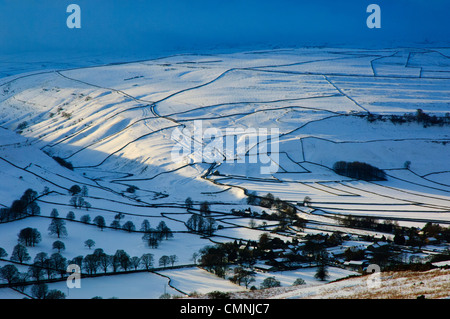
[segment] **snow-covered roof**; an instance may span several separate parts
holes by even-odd
[[[378,248],[384,246],[388,244],[387,242],[378,242],[372,245],[373,248]]]
[[[366,262],[368,261],[364,260],[359,261],[352,260],[344,262],[344,265],[355,266],[361,266],[365,263],[368,263]]]
[[[261,263],[258,263],[253,266],[256,268],[265,270],[269,270],[273,268],[273,266]]]
[[[432,263],[433,266],[438,267],[450,266],[450,260],[446,260],[448,261],[444,261]]]

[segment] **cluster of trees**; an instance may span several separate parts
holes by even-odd
[[[6,265],[0,269],[0,278],[6,280],[9,284],[13,283],[24,282],[30,279],[30,278],[38,282],[44,279],[50,279],[59,274],[63,279],[66,274],[68,264],[76,264],[88,274],[95,274],[99,271],[107,273],[110,268],[115,273],[121,269],[124,271],[143,269],[149,270],[153,268],[154,260],[154,254],[146,253],[139,257],[135,256],[131,257],[123,250],[119,249],[112,255],[108,255],[100,248],[96,248],[93,253],[85,256],[78,256],[69,261],[58,252],[49,256],[44,252],[38,253],[29,267],[27,273],[21,274],[15,265]],[[31,258],[27,251],[25,246],[18,244],[14,248],[11,258],[12,261],[16,261],[21,263],[25,263],[31,260]],[[167,267],[169,265],[173,266],[178,260],[177,255],[163,255],[159,260],[159,266]],[[6,258],[8,255],[4,249],[0,247],[0,258]]]
[[[271,276],[264,279],[260,286],[261,289],[272,288],[277,287],[281,287],[281,282],[277,280],[276,279],[274,276]]]
[[[233,257],[234,258],[226,248],[226,244],[219,244],[212,246],[207,246],[201,249],[200,252],[199,264],[208,271],[220,277],[225,278],[226,273],[228,269],[228,264],[233,261]]]
[[[402,115],[383,115],[379,114],[377,115],[370,113],[367,116],[367,121],[371,122],[380,121],[387,122],[385,121],[390,121],[394,124],[415,123],[421,124],[425,127],[438,125],[439,126],[450,125],[450,113],[447,113],[443,116],[430,115],[426,113],[421,109],[417,109],[415,113],[406,113]]]
[[[104,217],[100,215],[97,215],[92,221],[92,222],[96,225],[102,230],[106,227],[106,223]],[[85,214],[80,217],[80,222],[87,224],[89,224],[91,223],[91,218],[89,214]],[[74,221],[76,218],[75,214],[73,211],[69,211],[66,216],[66,219],[69,220]]]
[[[210,204],[208,201],[204,201],[200,203],[199,212],[200,210],[201,215],[211,215],[211,209]],[[185,201],[185,206],[187,211],[190,212],[190,210],[192,210],[194,206],[194,204],[193,200],[189,197],[187,197]]]
[[[434,223],[429,222],[421,229],[414,227],[406,228],[408,227],[400,227],[396,229],[394,240],[394,243],[400,245],[413,246],[413,247],[417,246],[420,248],[428,243],[429,239],[433,238],[439,243],[443,241],[446,242],[450,242],[450,227],[446,228]]]
[[[398,265],[403,263],[401,249],[389,243],[385,243],[387,244],[376,246],[378,247],[372,246],[368,246],[368,251],[373,256],[368,259],[371,264],[375,264],[380,266],[382,270],[383,270],[394,265]]]
[[[17,283],[26,281],[24,274],[21,274],[18,270],[16,266],[12,265],[6,265],[2,267],[0,267],[0,278],[4,279],[9,284]]]
[[[66,248],[62,241],[56,240],[51,247],[59,252],[53,254],[49,257],[43,252],[37,254],[32,265],[30,267],[28,275],[39,280],[40,276],[45,272],[49,278],[53,272],[59,272],[62,277],[66,270],[66,259],[59,253]],[[31,260],[27,247],[34,247],[41,241],[42,237],[40,233],[36,228],[27,227],[18,232],[18,244],[14,246],[10,259],[20,263],[25,263]],[[53,217],[48,229],[50,235],[55,235],[59,238],[67,235],[67,232],[64,220],[57,218],[57,210],[52,210],[52,217]],[[16,281],[22,277],[17,273],[12,270],[9,274],[16,274],[17,276],[9,276],[10,280],[13,277]],[[3,248],[0,248],[0,258],[5,258],[8,256],[6,252]],[[9,267],[10,270],[13,268]]]
[[[132,269],[136,270],[142,267],[148,270],[153,267],[154,258],[153,254],[146,253],[140,257],[136,256],[130,257],[124,250],[120,249],[116,250],[115,254],[111,255],[106,254],[101,248],[97,248],[92,254],[88,254],[83,258],[80,256],[74,259],[72,263],[77,264],[89,274],[96,274],[99,270],[107,273],[109,268],[111,267],[113,272],[116,272],[120,270],[127,271]]]
[[[69,202],[74,208],[84,208],[87,210],[93,206],[83,198],[87,196],[88,196],[88,189],[86,186],[80,187],[81,186],[74,184],[68,191],[71,196],[72,196]]]
[[[267,208],[276,209],[276,212],[269,214],[264,211],[260,213],[256,212],[252,212],[251,208],[244,210],[238,210],[232,209],[231,213],[238,216],[255,218],[265,220],[274,220],[279,221],[279,226],[273,231],[285,231],[290,226],[295,226],[300,229],[304,227],[306,221],[298,216],[295,206],[291,204],[274,197],[272,194],[268,193],[266,196],[260,197],[253,193],[248,194],[247,202],[251,205],[258,205]],[[219,228],[215,219],[211,215],[210,205],[206,200],[200,204],[200,214],[194,214],[187,220],[186,227],[191,231],[210,236]],[[193,207],[193,201],[188,197],[185,202],[187,210],[190,211]],[[250,225],[253,229],[256,225],[253,220]]]
[[[29,124],[27,121],[22,121],[24,122],[19,123],[16,129],[19,134],[21,134],[23,130],[27,128]]]
[[[140,232],[144,233],[142,238],[144,242],[146,242],[149,247],[153,248],[157,248],[162,240],[166,240],[173,237],[173,231],[168,227],[164,221],[160,221],[156,228],[152,228],[149,221],[146,219],[142,222],[140,230],[136,230],[136,227],[132,221],[128,221],[122,224],[120,223],[125,216],[122,212],[115,215],[115,216],[109,227],[117,230],[120,229],[129,232]],[[102,230],[106,227],[106,222],[103,216],[97,215],[92,221],[98,227]],[[59,219],[52,223],[54,229],[53,233],[58,234],[60,229],[59,224],[66,224],[63,220]],[[80,217],[80,221],[87,224],[91,223],[91,219],[91,217],[87,214]],[[75,220],[75,215],[71,210],[67,215],[67,220]]]
[[[30,269],[29,273],[20,273],[16,266],[9,264],[2,267],[0,267],[0,278],[6,280],[8,284],[19,284],[15,286],[19,291],[24,292],[26,287],[25,282],[33,275],[34,269]],[[31,297],[38,299],[65,299],[65,294],[59,290],[49,290],[47,285],[43,283],[39,283],[31,287]]]
[[[270,193],[268,193],[264,196],[257,196],[255,192],[249,192],[247,196],[247,204],[252,205],[260,206],[266,208],[272,209],[273,208],[279,211],[283,211],[289,214],[295,213],[295,207],[277,197]]]
[[[421,247],[427,244],[430,238],[436,239],[437,243],[444,242],[450,242],[450,227],[443,227],[438,224],[428,222],[422,229],[414,227],[402,227],[398,225],[398,222],[387,220],[381,223],[376,218],[369,216],[363,216],[359,217],[348,215],[340,219],[340,224],[346,227],[368,229],[383,232],[390,233],[395,235],[393,241],[395,244],[415,247]],[[388,241],[384,236],[382,241]]]
[[[159,266],[166,267],[170,264],[173,268],[175,262],[179,261],[178,260],[178,258],[176,255],[172,255],[166,256],[168,255],[164,255],[160,257],[159,262]]]
[[[387,220],[381,223],[376,218],[369,216],[362,216],[360,217],[356,216],[348,215],[340,218],[339,223],[345,227],[354,228],[358,228],[375,230],[377,231],[391,233],[395,233],[399,227],[398,222],[394,221]]]
[[[250,266],[256,262],[257,255],[251,242],[248,242],[244,245],[235,241],[233,242],[223,243],[205,247],[200,250],[199,264],[208,271],[213,273],[220,277],[224,278],[230,264],[235,264],[247,266]]]
[[[41,283],[42,284],[33,285],[31,288],[31,294],[33,298],[38,299],[64,299],[67,297],[66,296],[62,291],[54,289],[53,290],[49,290],[47,284]]]
[[[156,228],[152,228],[149,221],[146,219],[142,222],[140,230],[137,230],[135,224],[131,221],[127,221],[122,224],[122,220],[124,219],[125,215],[122,213],[118,213],[114,216],[114,220],[110,223],[109,227],[118,230],[123,230],[129,232],[143,232],[144,234],[142,238],[151,248],[157,248],[159,244],[162,240],[166,240],[173,237],[173,231],[168,227],[164,221],[160,221]],[[107,227],[106,222],[104,217],[98,214],[92,221],[92,223],[102,230]],[[80,217],[80,221],[87,224],[91,223],[91,216],[87,214]],[[73,211],[69,211],[66,217],[69,220],[75,220],[75,215]]]
[[[18,243],[15,247],[11,256],[11,260],[17,261],[23,263],[31,260],[26,247],[34,247],[41,241],[42,237],[39,231],[34,228],[28,227],[21,230],[18,235]],[[173,233],[163,220],[160,222],[154,230],[147,219],[142,222],[140,232],[144,233],[142,238],[151,248],[157,248],[160,241],[174,237]],[[52,220],[48,228],[49,235],[54,235],[59,239],[68,235],[64,219],[59,218],[59,212],[54,208],[51,213]],[[92,256],[88,257],[88,261],[90,266],[89,271],[92,271],[93,263],[101,262],[104,266],[106,261],[99,260],[97,257],[102,258],[107,258],[99,253],[101,249],[97,249]],[[65,245],[62,241],[58,240],[53,243],[52,248],[60,252],[65,249]],[[94,220],[98,227],[102,229],[106,226],[103,216],[97,216]],[[130,221],[124,224],[121,228],[127,231],[136,231],[133,223]],[[89,239],[83,244],[90,249],[95,246],[95,241]],[[128,264],[126,254],[122,254],[122,266]],[[90,219],[89,215],[85,215],[81,219],[82,222],[90,223]],[[175,254],[169,257],[169,263],[173,264],[177,260]],[[0,247],[0,258],[4,258],[8,254]],[[73,212],[69,212],[66,218],[73,220],[75,216]],[[130,261],[132,265],[136,265],[137,257],[132,257]],[[117,221],[123,218],[123,214],[117,214],[115,220]],[[111,263],[115,272],[117,263]],[[168,263],[164,262],[164,266]],[[125,267],[126,271],[129,267]],[[78,261],[76,263],[81,265]],[[114,258],[110,260],[114,261]],[[143,260],[147,260],[145,257]]]
[[[69,162],[60,157],[56,156],[52,156],[53,159],[60,165],[71,170],[73,170],[73,166],[72,163]]]
[[[168,227],[164,221],[160,221],[156,229],[151,227],[149,221],[145,219],[141,225],[141,232],[145,232],[141,239],[151,248],[158,248],[159,242],[165,239],[166,240],[173,237],[173,231]]]
[[[252,217],[269,220],[275,220],[280,222],[279,227],[274,231],[281,231],[286,230],[288,226],[295,226],[301,229],[305,227],[306,221],[298,216],[295,206],[274,196],[273,194],[269,193],[261,197],[257,196],[254,192],[250,192],[247,196],[247,203],[250,205],[256,205],[267,208],[272,209],[276,209],[276,213],[268,214],[264,211],[260,214],[254,213]],[[235,211],[233,213],[235,214],[240,213]],[[248,209],[250,212],[252,211]]]
[[[255,274],[256,274],[253,270],[240,267],[235,267],[233,270],[233,274],[230,278],[230,281],[239,285],[244,284],[246,288],[253,282],[255,281]],[[273,275],[264,279],[260,285],[260,289],[272,288],[281,286],[281,282],[277,280]],[[252,286],[251,289],[255,289],[257,287]]]
[[[22,263],[31,260],[27,250],[27,247],[34,247],[41,241],[42,237],[40,232],[35,228],[27,227],[18,232],[18,243],[13,249],[11,256],[11,260],[17,261]],[[58,238],[65,236],[67,236],[67,231],[65,227],[65,223],[62,219],[53,218],[49,226],[48,230],[50,235],[57,235]],[[53,243],[52,248],[58,250],[58,253],[65,249],[64,243],[58,240]],[[7,255],[4,249],[0,248],[0,258],[6,257]]]
[[[26,190],[23,194],[20,199],[14,200],[10,207],[0,208],[0,222],[6,222],[16,220],[27,216],[31,216],[40,215],[40,208],[36,201],[38,193],[31,188]]]
[[[29,266],[28,274],[33,280],[39,281],[45,277],[48,279],[50,279],[55,275],[59,274],[62,279],[66,275],[66,271],[68,263],[67,259],[59,253],[54,253],[49,256],[44,252],[39,252],[35,257],[31,266]]]
[[[249,284],[255,281],[254,276],[255,273],[253,271],[239,267],[235,267],[233,276],[230,279],[231,281],[240,285],[243,283],[248,289]],[[260,285],[260,289],[279,287],[281,286],[281,282],[277,280],[273,275],[264,279]],[[218,291],[214,291],[207,294],[209,299],[230,299],[231,297],[230,293]],[[307,284],[302,278],[297,278],[292,285],[294,286]],[[255,286],[251,286],[249,290],[253,290],[257,289]]]
[[[186,224],[186,227],[191,231],[210,236],[214,234],[214,233],[217,229],[218,228],[217,223],[213,217],[200,215],[198,214],[193,214],[188,220]]]
[[[186,227],[191,231],[210,236],[218,229],[217,221],[211,216],[211,212],[210,205],[206,200],[200,204],[200,214],[193,213],[186,223]],[[188,211],[192,209],[193,204],[191,199],[187,198],[185,202],[186,203],[186,207]]]
[[[29,267],[27,273],[19,273],[16,266],[8,264],[0,269],[0,277],[5,280],[10,284],[13,283],[24,282],[30,279],[30,278],[38,281],[44,278],[51,279],[55,274],[59,274],[63,278],[66,273],[67,263],[68,265],[66,258],[59,253],[54,253],[49,256],[44,252],[40,252],[35,257],[32,264]],[[10,260],[25,263],[31,260],[31,258],[26,249],[25,246],[19,244],[14,247]],[[4,255],[3,259],[8,255]]]
[[[18,235],[18,239],[19,243],[24,245],[27,246],[33,247],[41,241],[41,235],[39,231],[35,228],[28,227],[21,230]]]
[[[337,174],[357,179],[368,181],[381,181],[386,180],[386,175],[384,171],[378,168],[366,163],[356,161],[352,162],[338,161],[333,165],[333,169]]]
[[[438,224],[437,224],[429,222],[422,228],[423,236],[425,238],[433,237],[439,241],[444,241],[448,243],[450,242],[450,226],[448,227],[443,227]]]
[[[346,249],[344,253],[345,259],[348,261],[353,260],[357,261],[365,259],[366,255],[366,250],[362,249],[358,249],[353,247],[350,247]]]
[[[233,270],[233,275],[229,278],[231,282],[232,282],[239,285],[244,284],[246,288],[253,282],[255,281],[255,271],[242,267],[235,267]]]

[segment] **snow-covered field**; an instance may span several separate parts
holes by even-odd
[[[0,224],[0,246],[10,254],[17,241],[17,232],[26,227],[38,228],[43,240],[29,251],[32,258],[39,252],[53,253],[52,244],[56,239],[47,233],[51,210],[57,208],[61,217],[74,210],[77,221],[67,221],[68,236],[62,239],[67,247],[61,254],[68,259],[91,253],[84,245],[85,239],[93,239],[109,255],[122,248],[131,256],[153,253],[156,261],[163,255],[178,255],[177,265],[191,265],[193,253],[214,242],[258,240],[259,236],[274,227],[276,223],[268,221],[264,227],[249,227],[250,218],[230,218],[230,209],[247,209],[245,190],[263,196],[269,193],[293,204],[301,203],[307,195],[311,200],[310,208],[298,206],[301,216],[311,222],[301,234],[327,232],[344,229],[331,218],[336,215],[370,216],[420,227],[429,221],[450,225],[450,132],[448,126],[425,126],[416,122],[396,124],[390,121],[367,121],[367,114],[401,115],[422,109],[426,114],[444,117],[450,112],[450,59],[444,49],[392,49],[376,50],[304,48],[282,50],[200,55],[180,55],[132,63],[76,68],[76,63],[65,66],[61,61],[41,72],[29,69],[26,74],[0,78],[0,207],[8,207],[30,187],[40,193],[47,187],[52,192],[38,198],[41,216]],[[222,160],[211,163],[211,154],[190,153],[180,162],[173,159],[172,152],[179,144],[171,137],[175,129],[182,131],[187,142],[197,144],[194,121],[202,120],[202,127],[225,131],[233,127],[236,140],[246,138],[239,129],[279,129],[279,148],[268,156],[276,171],[265,175],[260,169],[268,163],[251,163],[252,156],[261,158],[261,142],[250,141],[244,146],[245,156],[241,158],[221,152]],[[135,298],[156,298],[161,296],[164,279],[154,274],[139,273],[86,279],[85,284],[92,292],[81,295],[70,292],[70,298],[97,296],[108,290],[104,297]],[[154,228],[163,220],[175,234],[156,249],[149,248],[141,241],[142,233],[100,228],[78,222],[82,215],[103,216],[109,226],[118,212],[125,214],[121,223],[132,221],[138,230],[146,218]],[[164,271],[184,291],[208,292],[210,287],[231,291],[242,288],[191,267]],[[192,214],[184,207],[187,196],[192,198],[196,210],[203,201],[210,201],[213,214],[221,228],[211,238],[188,233],[185,224]],[[331,168],[336,161],[362,161],[385,170],[388,180],[368,182],[337,175]],[[68,190],[74,183],[88,188],[89,211],[71,206]],[[303,271],[280,274],[284,286],[303,275]],[[50,156],[57,156],[74,165],[73,171],[57,164]],[[16,292],[0,290],[0,298],[16,297]],[[337,271],[332,277],[336,280],[349,274]],[[63,282],[49,285],[65,292]],[[273,234],[285,240],[293,239],[289,234]],[[251,210],[261,213],[264,208],[254,206]],[[134,194],[126,190],[134,186]]]

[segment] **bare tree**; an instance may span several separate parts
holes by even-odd
[[[132,258],[131,256],[130,262],[131,266],[136,270],[139,268],[140,262],[140,257],[134,256]]]
[[[46,299],[64,299],[66,298],[65,294],[61,291],[56,289],[55,289],[48,291],[48,292],[45,298]]]
[[[62,279],[65,274],[66,274],[67,264],[67,260],[59,253],[55,253],[50,256],[50,260],[53,267],[55,271],[59,272],[59,273]]]
[[[61,250],[65,250],[65,244],[61,241],[58,240],[53,243],[52,248],[58,250],[58,254],[59,252],[60,254]]]
[[[85,246],[89,248],[90,249],[95,246],[95,241],[91,239],[89,239],[84,242]]]
[[[80,186],[75,184],[75,185],[72,186],[69,190],[69,194],[73,196],[79,194],[81,192],[81,188]]]
[[[26,247],[21,244],[17,244],[13,249],[13,251],[11,255],[11,260],[17,261],[21,263],[31,260],[31,257],[30,257],[26,248]]]
[[[57,218],[59,215],[59,213],[57,209],[55,208],[51,210],[50,216],[53,218]]]
[[[165,267],[170,263],[170,259],[169,256],[165,255],[163,255],[159,260],[159,266],[161,266]]]
[[[111,264],[111,261],[112,257],[103,252],[104,253],[98,254],[99,266],[104,272],[105,273],[107,272],[108,268]]]
[[[99,258],[94,254],[89,254],[85,256],[83,260],[83,266],[86,271],[90,274],[96,274],[97,271],[100,265],[99,262]]]
[[[281,285],[280,281],[279,281],[273,276],[272,276],[264,279],[260,286],[262,290],[263,289],[276,287],[280,287]]]
[[[5,249],[1,247],[0,248],[0,258],[6,258],[8,255]]]
[[[129,232],[131,232],[135,230],[135,226],[133,222],[132,221],[128,221],[126,222],[125,222],[123,226],[121,227],[125,230]]]
[[[44,267],[45,263],[45,261],[48,257],[47,253],[43,252],[41,252],[37,254],[36,255],[33,262],[40,266],[40,267]]]
[[[187,197],[185,201],[185,205],[188,212],[191,208],[192,210],[193,205],[193,201],[192,200],[190,197]]]
[[[90,223],[91,219],[90,215],[86,214],[86,215],[81,216],[80,221],[87,224]]]
[[[73,211],[69,211],[66,217],[68,220],[73,220],[75,219],[75,215]]]
[[[201,203],[200,207],[200,211],[201,215],[205,216],[209,216],[211,213],[210,205],[208,201],[205,201]]]
[[[116,219],[112,221],[110,225],[110,227],[115,228],[113,229],[117,229],[121,228],[120,221],[117,219]]]
[[[157,231],[153,229],[151,229],[143,235],[142,239],[146,242],[149,247],[153,248],[157,248],[160,240],[159,235]]]
[[[28,269],[28,274],[29,274],[32,279],[33,277],[36,281],[40,281],[40,280],[44,275],[44,270],[38,263],[34,262]]]
[[[141,224],[140,232],[141,231],[146,232],[150,230],[151,228],[149,221],[146,218]]]
[[[169,227],[168,227],[164,221],[161,221],[158,225],[156,229],[159,232],[160,238],[161,239],[165,238],[166,240],[169,238],[173,237],[173,233]]]
[[[16,266],[8,264],[3,267],[0,268],[0,277],[8,282],[8,284],[10,284],[17,281],[19,274],[19,272]]]
[[[83,186],[80,193],[81,195],[81,196],[85,197],[88,196],[88,189],[84,184]]]
[[[141,255],[140,261],[144,266],[148,271],[153,265],[153,263],[154,259],[153,254],[148,253]]]
[[[244,284],[247,289],[250,283],[255,281],[255,274],[253,271],[245,269],[241,267],[238,267],[234,268],[234,275],[231,280],[239,285],[241,285],[241,283],[245,283]]]
[[[198,252],[194,252],[192,255],[192,259],[195,265],[197,262],[197,260],[200,256]]]
[[[117,260],[121,268],[127,271],[131,264],[130,256],[123,250],[117,250],[114,256],[112,257],[116,260]]]
[[[174,264],[174,263],[178,261],[178,257],[175,255],[170,255],[169,257],[169,261],[171,264],[173,268]]]
[[[39,299],[45,299],[47,295],[48,291],[48,286],[45,284],[36,284],[31,287],[31,293],[34,298]]]
[[[57,238],[63,237],[67,236],[67,230],[65,226],[65,221],[62,219],[58,219],[54,218],[51,222],[48,229],[50,235],[57,235]]]
[[[303,202],[303,206],[308,207],[311,205],[311,197],[307,196],[305,196]]]
[[[102,231],[103,229],[106,225],[106,223],[104,217],[99,215],[100,216],[96,216],[93,221]]]
[[[43,262],[44,272],[45,270],[48,279],[50,279],[53,275],[56,272],[54,268],[53,261],[51,258],[46,258]]]

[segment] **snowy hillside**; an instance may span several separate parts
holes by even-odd
[[[313,285],[276,288],[271,288],[254,292],[231,293],[230,297],[242,299],[245,298],[256,299],[260,298],[267,299],[271,298],[276,299],[296,299],[300,298],[305,299],[415,299],[422,296],[428,299],[448,298],[448,291],[450,288],[448,270],[433,270],[426,272],[387,272],[382,274],[379,278],[380,282],[380,286],[374,289],[369,287],[367,282],[373,280],[367,276],[345,279],[323,285]]]
[[[86,279],[86,288],[70,293],[68,297],[91,298],[116,288],[95,289],[97,283],[109,287],[109,279],[115,276],[134,289],[103,297],[137,298],[158,298],[168,277],[173,279],[169,294],[186,295],[194,292],[205,293],[215,290],[237,291],[249,288],[229,281],[235,262],[222,278],[197,267],[199,261],[192,257],[208,245],[233,242],[242,249],[257,250],[253,245],[264,233],[282,241],[278,255],[255,261],[277,267],[267,273],[257,269],[253,285],[259,286],[270,275],[280,278],[283,286],[290,286],[296,277],[307,278],[308,284],[323,284],[311,275],[317,264],[303,261],[300,250],[308,235],[341,233],[344,239],[327,250],[366,249],[374,244],[365,237],[393,240],[395,233],[381,228],[355,227],[343,224],[339,217],[372,217],[380,223],[392,222],[401,227],[423,227],[430,222],[445,228],[450,224],[450,49],[385,49],[381,50],[304,48],[219,54],[184,54],[132,63],[65,69],[58,65],[52,70],[0,78],[0,205],[6,212],[29,188],[37,192],[33,200],[40,206],[40,214],[0,220],[0,246],[9,254],[1,259],[1,266],[8,264],[20,230],[31,226],[41,233],[41,241],[27,248],[31,259],[15,264],[23,273],[41,251],[51,255],[57,251],[51,246],[58,238],[47,230],[53,219],[64,220],[68,235],[62,238],[66,248],[60,252],[67,262],[78,256],[92,254],[97,247],[110,256],[122,249],[133,258],[152,253],[155,271],[147,274],[142,263],[121,270],[135,272]],[[338,161],[366,163],[385,171],[386,180],[363,180],[337,174],[332,168]],[[430,235],[418,249],[412,248],[406,253],[426,259],[449,248],[448,243]],[[140,227],[146,219],[152,230],[167,226],[172,233],[152,248],[142,237],[147,232]],[[343,266],[344,260],[335,259],[329,266],[332,280],[358,273],[358,269]],[[192,217],[198,215],[212,223],[206,232],[190,228]],[[65,283],[52,274],[47,277],[49,288],[64,291]],[[0,298],[24,297],[5,287],[6,281],[1,278]],[[249,195],[263,201],[269,192],[277,200],[269,205],[251,201]],[[288,264],[293,276],[277,273],[277,268]],[[139,284],[146,281],[154,289],[144,295]],[[94,220],[98,215],[104,218],[106,227],[100,229]],[[158,264],[162,257],[176,255],[172,263]],[[285,214],[292,208],[296,217],[287,224]],[[267,138],[276,129],[277,145]],[[74,184],[84,189],[82,194],[71,191]],[[85,247],[86,239],[95,240],[95,247]],[[112,265],[107,265],[104,273],[117,271]],[[176,149],[188,151],[174,159]],[[231,148],[221,142],[237,141]],[[132,222],[134,229],[122,228],[128,222]],[[200,122],[204,134],[196,136]],[[296,219],[306,221],[303,225],[295,224]],[[300,291],[291,297],[305,297]],[[203,211],[205,201],[210,211]],[[90,221],[81,218],[89,214]],[[304,267],[294,271],[295,265]],[[72,210],[74,218],[67,217]],[[267,136],[256,135],[264,131]]]

